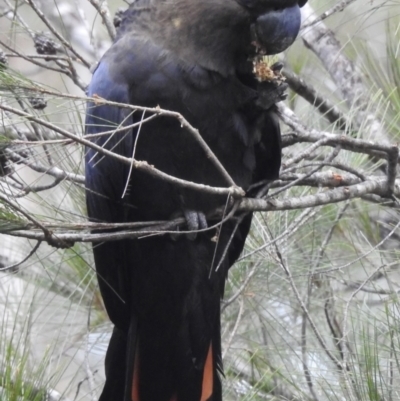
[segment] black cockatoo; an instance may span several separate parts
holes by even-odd
[[[213,195],[171,183],[88,148],[86,154],[87,207],[90,220],[97,222],[131,222],[164,221],[180,215],[187,221],[183,230],[203,229],[195,235],[170,234],[96,244],[93,248],[100,288],[109,317],[115,326],[106,356],[106,382],[99,401],[221,401],[221,375],[220,303],[228,270],[242,251],[250,226],[252,216],[235,214],[221,225],[214,227],[221,220],[212,217],[212,211],[227,204],[226,196]],[[123,15],[115,42],[99,62],[88,90],[88,95],[122,103],[147,107],[158,107],[180,113],[200,134],[237,185],[247,191],[254,182],[277,179],[281,161],[280,130],[273,109],[260,102],[260,85],[253,73],[252,59],[257,53],[274,54],[284,50],[293,43],[300,29],[300,8],[307,0],[136,0]],[[94,143],[123,156],[146,162],[165,173],[187,181],[219,187],[228,187],[227,183],[198,142],[175,118],[162,115],[131,128],[115,130],[141,121],[144,112],[93,102],[87,106],[86,132]]]

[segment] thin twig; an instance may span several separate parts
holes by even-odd
[[[82,55],[77,52],[74,48],[58,31],[52,24],[40,9],[37,5],[34,0],[25,0],[32,8],[38,16],[45,24],[54,35],[62,44],[65,48],[69,50],[76,56],[78,60],[89,69],[91,65]]]
[[[44,64],[40,62],[36,61],[36,59],[31,58],[19,52],[6,44],[4,41],[0,40],[0,45],[6,48],[12,52],[17,56],[32,63],[33,64],[44,69],[49,70],[63,74],[64,74],[70,77],[70,72],[65,68],[56,68],[51,66],[47,64]]]
[[[11,201],[6,197],[0,194],[0,200],[10,206],[14,210],[21,214],[32,223],[42,231],[42,238],[37,239],[40,241],[46,241],[48,244],[58,248],[65,248],[74,245],[69,241],[64,240],[59,238],[44,226],[36,219],[29,213],[25,212],[20,206],[15,203]]]
[[[275,242],[273,247],[275,251],[277,261],[282,268],[286,275],[289,281],[291,287],[294,292],[296,298],[312,329],[318,341],[325,352],[331,360],[336,366],[339,370],[343,370],[342,368],[342,364],[330,350],[327,346],[323,338],[310,314],[306,306],[303,301],[295,283],[291,272],[289,268],[284,261],[278,247]],[[269,232],[269,228],[267,227],[267,228]]]
[[[349,202],[346,202],[339,210],[337,213],[336,217],[330,228],[326,234],[318,250],[317,256],[313,265],[313,271],[318,268],[321,260],[325,253],[327,245],[328,245],[333,235],[333,233],[338,224],[344,215],[344,214],[349,206]]]
[[[280,193],[294,186],[312,176],[316,173],[321,169],[323,168],[323,165],[321,165],[316,167],[309,172],[304,175],[303,177],[296,179],[278,190],[272,193],[268,193],[268,198],[272,198],[279,194]],[[340,150],[340,146],[337,146],[326,158],[323,162],[329,163],[330,162],[339,154]]]
[[[291,89],[306,100],[313,106],[332,124],[336,124],[338,129],[342,129],[350,128],[350,124],[343,113],[332,103],[318,94],[316,90],[308,83],[291,71],[287,69],[283,69],[282,73]]]
[[[311,21],[305,21],[302,26],[302,30],[307,29],[320,22],[326,19],[336,13],[341,12],[347,7],[351,4],[355,2],[357,0],[342,0],[316,18]]]
[[[18,262],[7,266],[1,267],[0,266],[0,270],[1,272],[9,270],[15,271],[15,269],[31,258],[33,254],[37,251],[41,244],[41,241],[38,241],[25,258]]]
[[[318,401],[318,398],[314,388],[312,377],[308,364],[307,343],[307,316],[304,310],[302,314],[301,337],[302,363],[304,375],[312,397],[314,401]],[[310,278],[308,280],[308,285],[306,309],[309,310],[311,294],[312,292],[312,282]]]
[[[234,337],[235,336],[239,326],[240,321],[241,321],[244,309],[244,303],[243,296],[240,300],[239,305],[239,309],[235,324],[230,334],[226,344],[222,353],[222,359],[224,359],[226,355],[226,354],[230,347]]]
[[[267,248],[275,242],[281,241],[283,239],[288,239],[298,231],[300,227],[304,225],[306,222],[317,214],[319,210],[319,207],[314,209],[306,209],[298,216],[293,220],[292,224],[289,225],[284,232],[277,236],[272,240],[265,243],[259,247],[247,253],[239,258],[238,261],[241,261],[248,258],[253,255],[258,253]]]
[[[230,305],[241,295],[242,295],[251,279],[254,275],[259,267],[262,265],[262,261],[257,262],[259,263],[254,263],[252,268],[251,268],[249,273],[246,275],[245,279],[238,289],[229,299],[225,300],[222,301],[221,312],[222,313],[224,312],[226,308]]]
[[[38,123],[61,134],[62,135],[75,141],[76,142],[91,148],[106,156],[110,156],[123,163],[128,165],[132,165],[136,168],[158,178],[182,187],[218,195],[222,195],[226,196],[230,195],[235,199],[242,198],[245,194],[243,190],[235,185],[228,188],[212,187],[208,185],[195,183],[174,177],[163,172],[150,165],[145,161],[138,161],[131,159],[110,151],[92,142],[77,136],[55,125],[35,116],[14,108],[1,104],[0,105],[0,109],[10,112]],[[180,113],[172,113],[175,115]]]
[[[352,138],[348,136],[319,131],[313,129],[309,130],[302,124],[291,109],[290,109],[282,103],[276,105],[278,114],[282,121],[289,127],[294,130],[294,137],[296,142],[312,142],[319,143],[319,141],[328,146],[335,146],[340,145],[343,149],[358,153],[363,153],[381,158],[385,158],[388,153],[392,151],[393,145],[384,143],[384,141],[377,141],[375,142]]]
[[[89,1],[98,12],[101,16],[102,20],[106,27],[109,35],[112,41],[113,40],[114,42],[116,35],[116,31],[110,13],[108,6],[107,1],[103,0],[100,2],[97,0],[89,0]]]
[[[4,151],[8,155],[9,159],[16,163],[21,163],[29,167],[33,170],[37,172],[44,173],[55,178],[59,181],[64,180],[68,180],[80,184],[85,184],[85,177],[82,175],[68,172],[64,171],[59,168],[54,166],[50,167],[43,165],[39,163],[35,163],[31,162],[24,157],[23,157],[15,151],[7,147]]]

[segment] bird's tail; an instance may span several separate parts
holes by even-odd
[[[189,346],[191,340],[181,333],[189,331],[180,329],[175,334],[175,341],[167,331],[157,330],[148,330],[145,323],[141,329],[140,323],[132,325],[127,334],[115,328],[107,353],[106,364],[106,381],[103,392],[99,401],[221,401],[221,385],[219,377],[220,365],[220,342],[219,323],[215,329],[216,336],[208,340],[205,347],[200,346],[193,352]],[[200,347],[204,348],[204,352],[199,352]]]
[[[206,359],[204,364],[201,385],[201,390],[200,397],[196,397],[193,401],[209,401],[217,398],[213,397],[214,388],[215,370],[213,358],[213,351],[212,344],[210,344]],[[142,401],[142,397],[140,395],[140,363],[139,354],[140,353],[136,352],[134,361],[133,374],[131,397],[130,401]],[[180,401],[177,393],[174,393],[169,399],[168,401]],[[153,385],[157,385],[156,383]]]

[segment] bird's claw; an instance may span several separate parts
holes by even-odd
[[[207,220],[205,215],[203,212],[185,209],[183,212],[184,217],[186,221],[186,224],[188,231],[194,231],[186,234],[184,236],[190,240],[195,240],[197,236],[197,230],[206,229],[208,226]],[[171,239],[175,241],[179,238],[180,234],[176,233],[171,233],[170,235]],[[179,233],[179,226],[177,230]]]
[[[275,104],[286,99],[287,97],[287,92],[288,84],[282,81],[265,81],[259,83],[258,88],[258,93],[257,106],[264,110],[268,110]]]
[[[184,210],[184,215],[189,232],[190,231],[194,231],[186,235],[189,240],[193,240],[196,239],[197,235],[196,231],[200,229],[204,229],[208,227],[207,222],[207,220],[205,214],[199,211],[189,210]]]

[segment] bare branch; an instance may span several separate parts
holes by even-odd
[[[292,142],[316,142],[321,141],[323,145],[332,146],[340,145],[345,150],[349,150],[358,153],[363,153],[380,158],[386,158],[388,153],[392,151],[392,146],[382,141],[377,141],[375,142],[352,138],[344,135],[335,134],[328,132],[318,131],[314,129],[308,130],[304,126],[295,115],[294,112],[282,103],[278,103],[277,108],[278,114],[282,121],[289,127],[294,130]]]
[[[9,148],[6,148],[4,152],[8,154],[9,159],[17,163],[22,163],[33,169],[35,171],[49,175],[55,178],[59,181],[64,180],[68,180],[80,184],[85,184],[85,177],[82,175],[67,172],[60,169],[54,166],[50,167],[42,165],[39,163],[33,163],[26,159],[16,152]]]
[[[286,79],[286,81],[292,90],[305,99],[313,106],[330,122],[337,125],[338,129],[350,128],[350,124],[344,114],[332,103],[328,99],[324,99],[310,84],[306,83],[303,79],[287,69],[283,69],[282,73]]]
[[[191,182],[171,176],[161,171],[150,165],[145,161],[139,161],[119,155],[104,148],[92,142],[77,136],[55,125],[26,112],[1,104],[0,105],[0,109],[7,111],[19,116],[24,117],[30,121],[33,121],[55,131],[64,136],[75,141],[76,142],[91,148],[104,155],[113,157],[117,160],[128,165],[132,165],[136,168],[158,178],[185,188],[207,192],[217,195],[222,195],[226,196],[231,195],[234,199],[239,198],[244,196],[244,191],[235,185],[228,188],[220,188]],[[179,117],[179,113],[170,112],[174,117],[178,115]]]
[[[318,17],[314,19],[311,21],[306,20],[304,24],[302,25],[302,29],[305,29],[310,27],[318,23],[335,14],[336,13],[341,12],[347,7],[353,3],[358,0],[342,0],[328,10],[323,13]]]
[[[38,220],[31,216],[31,214],[24,211],[20,206],[15,203],[11,201],[6,197],[0,194],[0,200],[8,205],[15,211],[22,215],[42,231],[41,236],[48,244],[60,248],[64,248],[72,246],[71,242],[60,239],[56,236],[49,230],[45,227]]]
[[[353,63],[347,58],[342,50],[342,46],[335,36],[317,16],[310,5],[306,4],[302,9],[302,15],[307,24],[301,32],[301,36],[306,47],[313,51],[321,61],[326,69],[330,74],[342,94],[343,99],[346,101],[349,107],[354,107],[356,112],[352,120],[357,128],[364,127],[369,131],[371,137],[375,140],[385,143],[390,142],[382,124],[376,117],[374,112],[370,108],[371,103],[359,72]],[[339,10],[351,2],[351,0],[341,2],[335,10]]]
[[[38,241],[25,258],[18,262],[7,266],[1,267],[0,268],[0,272],[7,271],[7,270],[12,271],[14,271],[20,266],[32,257],[34,253],[38,250],[41,244],[41,241]]]
[[[98,12],[100,14],[103,21],[107,29],[109,35],[112,40],[115,40],[116,35],[116,31],[110,13],[108,6],[107,1],[103,0],[100,3],[99,0],[89,0],[89,1]]]
[[[300,209],[336,203],[350,199],[359,198],[364,195],[372,193],[384,196],[387,192],[387,182],[385,178],[368,181],[347,187],[340,188],[323,192],[319,192],[313,195],[308,195],[301,197],[286,198],[281,200],[277,199],[271,199],[267,200],[246,198],[241,200],[238,211],[268,211],[289,210]],[[400,196],[400,180],[396,180],[395,187],[394,193]]]

